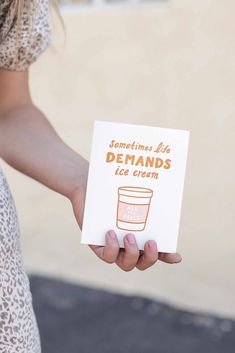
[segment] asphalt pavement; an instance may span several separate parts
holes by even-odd
[[[235,353],[235,322],[225,318],[219,318],[201,313],[196,314],[181,310],[162,303],[137,296],[128,296],[86,287],[65,282],[61,280],[35,276],[31,276],[30,280],[33,297],[33,303],[40,331],[42,346],[42,353],[157,353]]]

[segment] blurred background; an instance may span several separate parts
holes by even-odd
[[[234,271],[235,261],[235,190],[234,186],[235,174],[234,160],[235,142],[235,1],[203,0],[92,0],[71,1],[61,1],[60,8],[65,27],[65,35],[56,15],[52,14],[53,32],[53,42],[37,63],[32,65],[30,81],[34,101],[45,113],[65,142],[88,159],[94,119],[141,124],[190,130],[191,134],[178,247],[183,259],[182,263],[174,266],[160,263],[144,272],[136,270],[126,273],[114,266],[102,262],[84,245],[80,245],[80,232],[68,201],[6,165],[4,167],[17,206],[21,227],[21,240],[26,268],[31,277],[35,306],[42,334],[44,352],[130,352],[220,352],[235,352],[235,275]],[[67,333],[60,337],[59,330]],[[103,309],[98,313],[96,307]],[[112,340],[106,340],[111,334]]]

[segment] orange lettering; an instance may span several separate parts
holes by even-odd
[[[108,152],[106,156],[106,162],[109,163],[114,161],[115,159],[115,154],[111,152]]]
[[[171,165],[171,160],[169,159],[168,158],[165,162],[164,168],[166,169],[170,169]]]

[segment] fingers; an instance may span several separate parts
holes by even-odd
[[[112,229],[105,234],[105,246],[94,246],[90,245],[91,248],[96,254],[99,258],[108,263],[113,263],[116,261],[119,251],[119,245],[118,240],[116,234]]]
[[[142,271],[152,266],[158,259],[158,254],[157,245],[156,241],[152,240],[147,241],[144,246],[144,251],[140,257],[135,267]]]
[[[182,256],[178,253],[168,253],[158,252],[157,248],[157,244],[155,240],[150,240],[146,242],[144,246],[144,250],[139,250],[135,237],[132,233],[127,234],[123,239],[124,243],[124,249],[119,249],[119,244],[116,233],[112,229],[106,233],[105,238],[105,246],[90,245],[91,249],[95,252],[98,257],[104,261],[111,264],[115,262],[122,270],[126,271],[130,271],[136,267],[138,269],[142,271],[150,267],[157,262],[157,260],[170,264],[174,264],[178,263],[182,261]]]
[[[170,264],[174,264],[178,263],[182,261],[182,258],[180,254],[178,253],[167,253],[159,252],[159,255],[158,256],[160,261]]]
[[[113,263],[116,261],[119,251],[119,245],[118,240],[116,234],[113,230],[111,230],[106,233],[105,238],[106,243],[104,248],[103,249],[103,260],[108,263]]]
[[[124,251],[120,251],[117,259],[116,263],[122,270],[126,271],[130,271],[135,267],[139,257],[139,251],[135,238],[136,237],[132,234],[130,233],[125,236],[123,240],[124,242],[125,249]]]

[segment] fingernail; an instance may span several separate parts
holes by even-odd
[[[157,245],[155,241],[154,240],[150,240],[148,243],[151,250],[153,251],[157,251]]]
[[[176,253],[175,256],[175,262],[178,263],[182,261],[182,258],[180,254]]]
[[[109,232],[108,233],[111,238],[114,239],[116,238],[116,232],[115,234],[114,230],[109,230]]]
[[[127,237],[128,242],[131,244],[135,244],[135,238],[133,234],[128,234]]]

